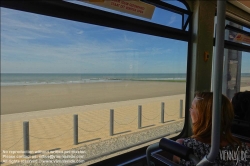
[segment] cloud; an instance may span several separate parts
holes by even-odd
[[[76,33],[80,35],[83,34],[83,31],[80,31]]]
[[[172,54],[178,54],[179,48],[175,52],[174,43],[166,39],[138,33],[125,31],[106,27],[75,22],[66,20],[26,13],[21,14],[17,11],[4,9],[3,12],[5,16],[1,21],[1,72],[74,72],[84,71],[87,72],[123,72],[132,71],[137,72],[164,71],[163,69],[170,66],[166,60]],[[164,60],[161,66],[155,65]]]
[[[1,17],[1,26],[5,29],[19,30],[34,31],[38,31],[42,33],[47,32],[47,33],[51,31],[47,28],[49,27],[52,27],[52,24],[41,24],[39,18],[38,20],[37,15],[33,14],[25,13],[20,15],[20,13],[18,13],[18,11],[7,9],[1,8],[1,9],[3,12],[5,17]],[[18,15],[18,19],[16,18]],[[35,21],[30,21],[33,20]]]
[[[167,24],[168,26],[174,23],[175,21],[176,23],[176,16],[174,15],[173,14],[170,18],[170,20]]]
[[[128,38],[127,35],[124,34],[123,37],[124,35],[124,41],[127,42],[133,42],[133,40]]]

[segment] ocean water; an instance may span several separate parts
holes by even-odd
[[[60,84],[81,83],[102,82],[112,82],[117,81],[136,80],[144,81],[155,80],[157,81],[162,80],[184,80],[186,79],[186,75],[185,73],[181,73],[175,74],[177,73],[159,74],[111,74],[113,73],[107,74],[61,74],[56,73],[50,74],[41,73],[37,74],[33,73],[31,74],[9,73],[2,73],[1,76],[1,86],[5,86],[26,85],[49,84]]]

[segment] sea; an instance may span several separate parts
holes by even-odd
[[[55,84],[62,84],[85,83],[104,82],[127,81],[149,81],[153,80],[153,81],[176,80],[186,80],[186,73],[169,73],[165,74],[161,73],[141,73],[137,74],[113,73],[91,73],[83,74],[61,73],[8,73],[1,73],[1,86],[9,86],[28,85],[32,85]]]
[[[83,83],[106,82],[129,81],[168,81],[172,80],[179,81],[185,81],[186,79],[186,73],[139,73],[135,74],[121,73],[88,73],[83,74],[63,73],[1,73],[1,86],[8,86],[29,85],[33,85],[56,84],[64,84]],[[241,77],[248,77],[250,80],[250,73],[241,73]]]

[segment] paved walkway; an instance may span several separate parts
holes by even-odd
[[[29,128],[30,150],[33,156],[38,156],[34,153],[39,151],[43,152],[48,151],[65,151],[70,149],[88,145],[120,136],[146,130],[153,127],[162,126],[179,119],[180,115],[180,99],[184,100],[184,95],[173,95],[175,96],[158,97],[154,98],[108,103],[57,109],[41,111],[4,115],[1,116],[1,162],[5,161],[2,165],[9,165],[11,160],[24,160],[22,151],[24,150],[23,139],[23,121],[29,121]],[[73,115],[78,114],[78,145],[73,145]],[[114,136],[110,136],[110,109],[114,109]],[[138,105],[142,105],[142,128],[138,130]],[[165,110],[164,119],[165,123],[161,123],[161,103],[165,102]],[[183,109],[185,104],[185,99],[183,102]],[[14,152],[18,152],[15,154],[10,154]]]

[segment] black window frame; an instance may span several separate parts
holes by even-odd
[[[182,15],[182,29],[178,29],[141,20],[108,12],[88,7],[75,4],[61,0],[1,0],[0,6],[6,8],[48,16],[70,20],[113,28],[141,33],[155,36],[167,38],[184,41],[188,42],[187,59],[187,64],[191,61],[191,51],[192,13],[186,1],[184,0],[178,0],[186,6],[187,10],[171,5],[160,0],[141,0],[147,3],[155,5],[157,7],[177,13]],[[105,160],[99,162],[91,165],[94,166],[111,165],[116,165],[118,164],[136,160],[145,160],[145,153],[147,147],[143,147],[133,151]],[[189,121],[188,111],[189,107],[186,102],[185,109],[185,120],[183,129],[179,136],[174,137],[171,139],[177,139],[180,135],[184,135],[187,132]],[[187,65],[186,87],[186,100],[189,101],[190,94],[189,89],[191,82],[190,78],[191,72],[191,66]],[[189,29],[186,31],[188,25],[189,25]],[[183,18],[187,15],[186,19]]]

